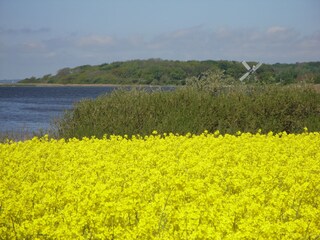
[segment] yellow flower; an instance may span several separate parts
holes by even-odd
[[[47,137],[21,142],[8,141],[0,144],[0,236],[5,239],[113,239],[259,239],[276,239],[283,235],[288,239],[313,239],[320,235],[319,223],[320,219],[320,180],[319,176],[320,162],[320,134],[306,131],[302,134],[275,133],[261,134],[241,133],[234,135],[222,135],[217,131],[211,134],[207,131],[200,135],[189,134],[183,135],[168,133],[161,136],[154,130],[150,136],[105,136],[101,139],[93,138],[53,140]]]

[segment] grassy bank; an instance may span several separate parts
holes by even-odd
[[[256,132],[260,129],[264,132],[277,132],[300,133],[305,126],[311,131],[320,131],[320,95],[310,88],[298,86],[293,87],[240,85],[232,87],[217,87],[214,92],[201,91],[191,87],[183,87],[171,92],[148,92],[134,90],[130,91],[115,91],[110,95],[102,96],[94,100],[85,100],[76,104],[72,111],[66,112],[64,116],[56,122],[55,126],[57,137],[65,138],[91,136],[101,137],[105,134],[131,135],[135,134],[148,135],[155,129],[160,133],[166,133],[170,132],[184,134],[189,132],[198,134],[206,130],[210,132],[218,130],[222,133],[229,133],[233,134],[238,131],[249,132]]]
[[[37,131],[33,131],[27,128],[24,128],[16,130],[15,129],[3,131],[0,131],[0,143],[3,143],[9,141],[7,140],[19,141],[23,141],[31,139],[35,137],[42,137],[47,134],[51,136],[53,136],[56,134],[51,130],[45,130],[41,129]]]

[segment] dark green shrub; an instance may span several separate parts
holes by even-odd
[[[289,133],[295,133],[302,132],[305,126],[311,131],[320,131],[320,94],[306,87],[249,85],[223,86],[219,85],[214,92],[199,90],[192,87],[182,87],[170,92],[157,91],[149,92],[136,90],[126,91],[122,90],[113,92],[109,95],[101,96],[94,100],[84,100],[76,104],[72,111],[66,112],[64,116],[58,120],[55,126],[58,136],[67,138],[74,137],[92,136],[101,137],[105,134],[131,135],[135,134],[146,135],[156,130],[160,133],[170,132],[184,134],[188,132],[199,134],[205,130],[212,131],[218,130],[222,133],[229,133],[233,134],[238,131],[251,132],[256,132],[260,129],[265,133],[270,131],[277,132],[285,131]]]

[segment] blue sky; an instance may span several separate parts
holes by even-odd
[[[159,58],[177,60],[235,60],[262,61],[268,63],[289,63],[309,61],[320,61],[320,0],[314,0],[27,0],[0,0],[0,79],[19,79],[34,76],[38,77],[48,74],[54,74],[63,67],[73,67],[87,64],[91,65],[136,59]]]

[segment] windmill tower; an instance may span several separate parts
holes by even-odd
[[[257,70],[262,64],[263,63],[258,63],[257,65],[253,65],[251,68],[245,61],[242,61],[242,63],[247,70],[247,72],[241,77],[238,79],[242,82],[244,80],[250,75],[254,74]]]

